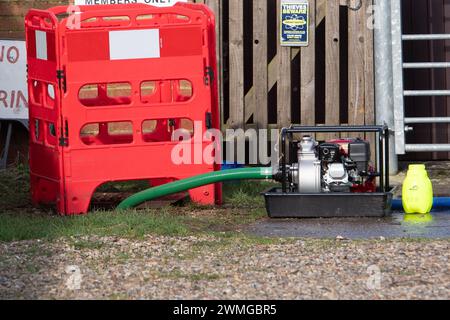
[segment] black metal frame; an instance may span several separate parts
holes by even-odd
[[[378,159],[377,170],[380,174],[380,189],[385,192],[390,192],[389,169],[389,128],[386,126],[321,126],[317,127],[307,126],[290,126],[292,127],[282,129],[281,136],[281,148],[282,152],[281,159],[282,183],[282,192],[286,194],[288,190],[287,186],[286,161],[286,144],[287,140],[292,141],[293,139],[293,134],[300,133],[375,133],[378,137]]]

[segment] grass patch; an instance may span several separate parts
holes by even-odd
[[[98,241],[80,240],[76,240],[73,245],[75,250],[80,251],[87,249],[90,250],[96,250],[101,249],[104,245],[102,242]]]
[[[217,274],[201,273],[197,274],[193,274],[188,276],[188,279],[195,282],[200,281],[206,281],[210,282],[218,280],[222,277],[221,276]]]
[[[205,240],[194,243],[191,248],[191,252],[188,255],[184,254],[184,259],[197,258],[202,255],[207,255],[211,252],[216,252],[232,250],[236,250],[236,248],[244,249],[258,246],[283,245],[291,244],[296,240],[292,239],[285,239],[250,236],[233,232],[218,234],[216,236],[216,241]]]
[[[41,268],[33,264],[29,263],[27,264],[26,264],[25,268],[27,272],[31,274],[35,274],[40,273],[38,272],[42,269]]]
[[[203,234],[215,236],[222,238],[233,237],[242,226],[255,221],[265,216],[265,212],[261,210],[242,211],[230,210],[215,210],[205,215],[188,214],[184,212],[180,213],[180,208],[166,208],[158,210],[148,210],[117,212],[105,211],[97,211],[84,216],[63,217],[47,214],[18,214],[13,212],[0,214],[0,240],[5,242],[40,239],[50,240],[63,237],[80,237],[93,235],[98,236],[114,236],[132,238],[142,238],[147,235],[151,234],[167,236],[184,236],[196,234]],[[90,249],[97,249],[101,248],[101,243],[80,240],[73,244],[76,250]]]
[[[225,208],[203,207],[193,204],[189,204],[182,207],[169,207],[156,209],[132,210],[121,212],[98,210],[83,216],[62,217],[50,212],[32,208],[30,197],[29,172],[27,166],[17,166],[0,171],[0,190],[4,193],[0,200],[0,240],[5,242],[26,240],[43,239],[49,240],[62,237],[105,236],[114,236],[134,238],[139,238],[149,234],[173,236],[182,236],[196,234],[209,234],[223,238],[225,233],[235,233],[241,226],[265,217],[264,200],[260,193],[275,184],[262,181],[247,181],[224,184],[224,196]],[[99,189],[103,192],[120,192],[125,193],[138,191],[148,187],[148,181],[137,181],[139,182],[116,184],[106,184]],[[82,241],[74,243],[76,250],[91,249],[100,249],[101,244]]]
[[[65,217],[48,214],[32,214],[28,213],[18,214],[14,212],[0,213],[0,240],[5,242],[40,239],[49,240],[65,237],[80,237],[93,235],[102,237],[107,236],[114,236],[130,238],[142,238],[147,235],[151,234],[167,236],[210,235],[221,238],[234,237],[242,226],[255,221],[266,216],[265,211],[261,209],[255,209],[246,211],[234,209],[220,210],[208,210],[204,216],[202,211],[192,212],[186,212],[183,207],[181,213],[179,208],[166,208],[157,210],[146,210],[118,212],[106,211],[98,211],[81,216]],[[75,242],[74,246],[76,250],[91,249],[101,249],[102,243],[80,240]]]
[[[17,165],[19,166],[12,167],[5,170],[0,170],[0,192],[2,196],[0,198],[0,207],[4,210],[9,210],[27,207],[31,205],[31,199],[29,177],[29,171],[27,166],[21,165]]]
[[[42,245],[36,243],[32,243],[31,245],[27,247],[26,251],[24,252],[27,256],[31,258],[41,256],[48,257],[52,256],[52,253],[50,249],[46,248],[44,247],[46,246],[40,246]]]
[[[100,186],[96,191],[96,192],[105,193],[136,193],[140,191],[144,190],[150,187],[149,182],[148,180],[139,180],[137,181],[114,182],[112,182],[106,183]]]
[[[191,274],[183,272],[179,269],[175,269],[169,272],[158,272],[158,276],[163,278],[170,279],[176,279],[174,280],[182,279],[194,282],[205,281],[210,282],[215,281],[220,279],[222,277],[218,274],[206,273],[199,273]]]
[[[113,293],[108,296],[108,300],[117,301],[124,300],[128,300],[131,298],[125,293]]]
[[[131,259],[131,255],[125,252],[121,252],[116,255],[116,259],[117,259],[121,262],[125,262]]]
[[[126,212],[95,212],[88,215],[71,217],[64,217],[45,215],[37,216],[30,214],[19,215],[13,214],[0,214],[0,241],[13,241],[39,239],[53,239],[63,237],[74,237],[94,235],[101,236],[120,236],[134,238],[142,237],[149,233],[161,235],[186,235],[189,230],[182,222],[181,218],[171,215],[163,213],[158,213],[154,211],[130,211]],[[81,248],[89,244],[77,243]]]
[[[263,197],[261,193],[273,187],[277,186],[277,184],[273,182],[265,181],[243,181],[239,182],[224,183],[224,198],[226,206],[229,206],[239,208],[264,208],[265,206]]]
[[[214,235],[238,231],[243,226],[256,221],[267,216],[267,215],[264,209],[242,209],[232,208],[234,209],[217,210],[209,211],[206,215],[202,215],[202,211],[193,212],[193,216],[187,217],[189,216],[184,217],[183,221],[188,225],[191,230],[197,233],[205,233],[210,235]]]

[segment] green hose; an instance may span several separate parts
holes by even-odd
[[[256,168],[248,168],[219,171],[214,172],[197,176],[182,180],[177,181],[143,191],[132,196],[125,200],[118,206],[117,210],[126,210],[138,206],[143,203],[162,197],[186,191],[207,185],[222,182],[235,180],[258,179],[271,179],[273,176],[272,168],[260,167]]]

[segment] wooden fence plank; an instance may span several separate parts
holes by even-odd
[[[340,121],[339,105],[340,99],[340,61],[340,32],[339,34],[340,24],[339,0],[328,0],[326,3],[326,16],[325,55],[325,79],[326,85],[325,92],[326,94],[325,101],[326,125],[337,125]]]
[[[254,93],[255,97],[254,102],[255,106],[254,121],[258,128],[263,129],[267,128],[268,122],[268,62],[267,51],[268,39],[267,30],[268,26],[267,19],[267,1],[253,1],[253,79]]]
[[[277,41],[278,63],[277,93],[277,122],[280,128],[290,126],[291,122],[291,47],[284,47],[280,45],[280,34],[281,12],[280,14],[281,6],[281,0],[277,0]]]
[[[224,118],[223,110],[224,112],[223,103],[223,54],[222,56],[223,48],[223,44],[222,46],[223,41],[222,34],[223,36],[222,27],[222,0],[205,0],[205,4],[208,5],[215,15],[216,31],[216,55],[217,59],[218,79],[218,95],[219,99],[221,122]]]
[[[375,125],[375,97],[374,60],[374,38],[373,21],[367,20],[367,24],[363,25],[365,33],[364,59],[365,89],[365,125]],[[374,161],[376,157],[376,140],[373,134],[369,134],[365,137],[371,144],[372,161]],[[373,18],[373,0],[367,0],[363,8],[368,20],[372,16]]]
[[[246,94],[244,100],[245,104],[244,117],[245,122],[248,123],[252,116],[254,116],[256,107],[255,104],[255,88],[254,86],[250,88],[250,89]]]
[[[315,125],[315,53],[316,45],[315,47],[316,5],[316,0],[309,0],[310,8],[309,19],[309,46],[301,49],[301,87],[300,91],[301,99],[301,125]]]
[[[244,76],[244,46],[243,42],[244,32],[243,0],[229,0],[229,57],[230,61],[229,72],[230,94],[229,100],[230,102],[230,115],[229,126],[232,128],[244,128]]]
[[[349,89],[348,122],[351,125],[363,125],[365,122],[365,73],[365,43],[367,40],[365,31],[366,27],[365,20],[366,15],[363,7],[357,11],[352,10],[348,10],[348,51],[350,66],[348,69]]]
[[[320,24],[325,17],[326,15],[326,0],[315,0],[316,3],[315,8],[316,6],[315,18],[316,22],[316,26]]]
[[[369,27],[373,26],[371,24],[364,27],[365,33],[365,49],[364,53],[365,77],[365,124],[370,125],[375,124],[375,98],[374,94],[375,90],[374,69],[374,30]],[[373,5],[373,0],[367,0],[365,4],[365,12],[369,15],[374,14],[370,9]]]

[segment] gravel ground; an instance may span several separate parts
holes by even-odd
[[[243,237],[224,238],[210,237],[189,237],[185,238],[150,236],[140,240],[132,240],[116,238],[79,238],[61,239],[52,243],[41,241],[26,241],[0,244],[0,298],[5,299],[233,299],[450,299],[450,241],[408,241],[404,240],[350,241],[342,239],[330,240],[275,240],[251,239]]]

